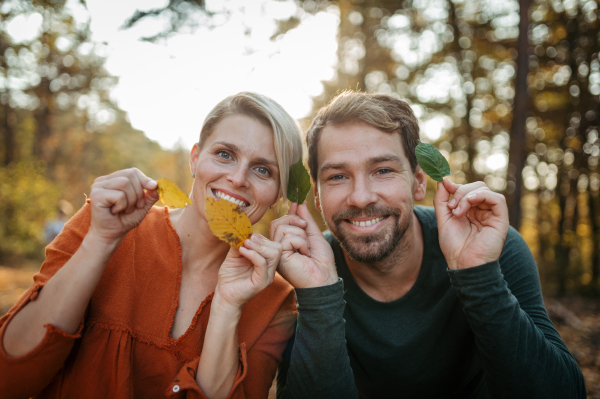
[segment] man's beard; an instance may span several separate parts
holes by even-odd
[[[379,262],[389,257],[400,244],[405,233],[409,229],[412,222],[412,215],[401,215],[397,209],[383,206],[370,205],[364,209],[359,209],[353,208],[342,211],[332,217],[333,225],[329,227],[332,233],[339,242],[350,258],[359,262],[369,264]],[[346,220],[361,217],[378,217],[386,214],[388,218],[394,219],[391,230],[387,228],[377,232],[368,235],[345,232],[340,227]]]

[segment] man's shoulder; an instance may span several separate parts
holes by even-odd
[[[419,220],[421,224],[429,228],[437,229],[437,221],[434,207],[430,206],[419,205],[415,205],[413,208],[415,214]]]

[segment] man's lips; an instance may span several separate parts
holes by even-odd
[[[238,195],[226,190],[220,189],[211,189],[216,198],[224,199],[233,203],[241,207],[246,207],[250,205],[248,201],[244,198]]]

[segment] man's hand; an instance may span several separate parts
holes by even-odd
[[[305,204],[299,205],[293,202],[288,214],[272,222],[270,229],[271,240],[280,242],[283,250],[278,270],[281,275],[296,288],[308,288],[330,285],[338,282],[338,277],[333,252],[329,244],[321,232]]]
[[[438,224],[439,240],[442,251],[451,270],[463,269],[484,264],[498,259],[502,251],[509,227],[508,212],[505,197],[498,193],[493,192],[482,182],[478,182],[460,186],[447,179],[443,179],[443,183],[438,183],[438,189],[434,199],[434,205]]]

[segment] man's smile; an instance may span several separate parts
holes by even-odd
[[[351,230],[360,233],[371,233],[379,229],[385,222],[389,215],[375,217],[371,216],[360,217],[349,219],[344,220],[350,229]]]

